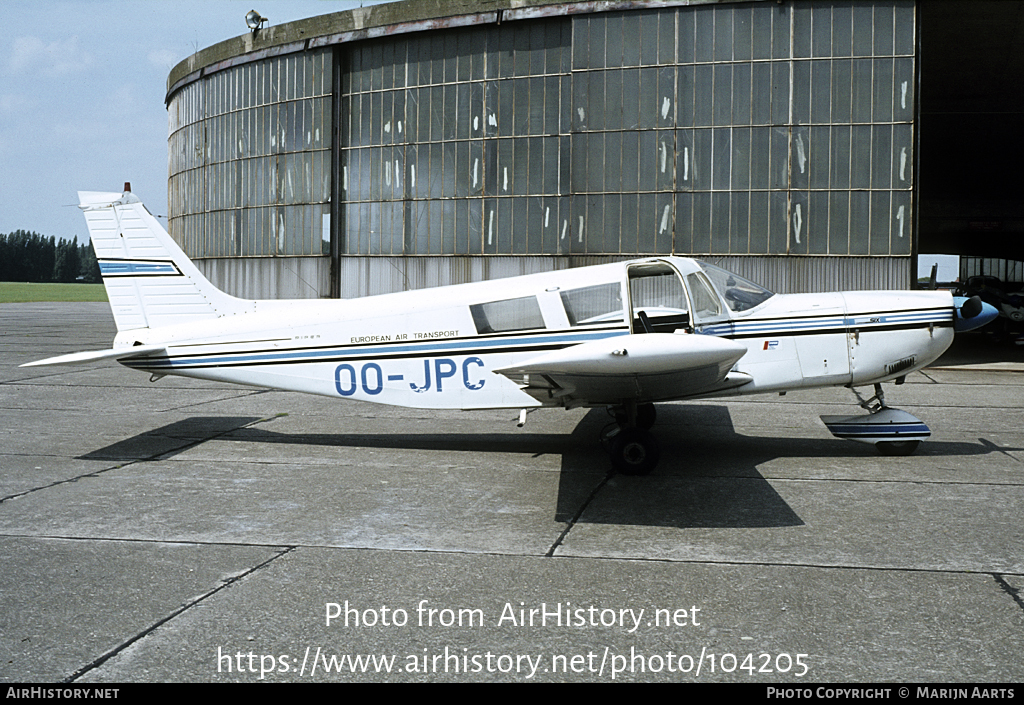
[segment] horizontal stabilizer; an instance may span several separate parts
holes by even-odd
[[[23,364],[19,367],[53,366],[58,365],[79,365],[107,359],[125,359],[143,356],[148,354],[167,351],[164,345],[137,346],[95,351],[88,351],[69,354]]]

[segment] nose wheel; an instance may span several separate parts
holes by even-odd
[[[913,454],[921,442],[917,440],[907,440],[905,441],[880,441],[875,444],[876,448],[881,455],[888,456],[908,456]]]
[[[869,412],[867,416],[822,416],[821,418],[831,433],[837,437],[861,442],[874,444],[879,453],[886,456],[908,456],[914,453],[922,440],[928,439],[930,431],[926,424],[907,412],[887,406],[880,384],[875,384],[875,395],[869,399],[864,399],[856,390],[852,390],[862,407]]]

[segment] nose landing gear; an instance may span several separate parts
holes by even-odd
[[[875,396],[865,400],[856,390],[852,390],[858,399],[860,406],[870,413],[866,416],[821,416],[822,420],[834,436],[841,438],[874,444],[881,455],[891,456],[908,456],[915,452],[921,441],[930,437],[930,429],[921,421],[907,412],[887,406],[881,384],[874,384]]]

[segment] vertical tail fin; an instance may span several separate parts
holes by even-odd
[[[118,331],[158,327],[211,319],[252,310],[253,302],[237,299],[219,290],[204,277],[137,197],[128,191],[124,193],[79,192],[80,206],[84,213]]]

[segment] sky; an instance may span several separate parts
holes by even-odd
[[[248,32],[243,18],[250,9],[257,9],[272,25],[376,3],[370,0],[181,0],[0,0],[0,199],[0,234],[22,229],[60,238],[87,240],[86,224],[77,206],[77,191],[121,191],[126,180],[154,215],[167,214],[167,144],[168,118],[164,103],[167,78],[171,68],[197,50]]]

